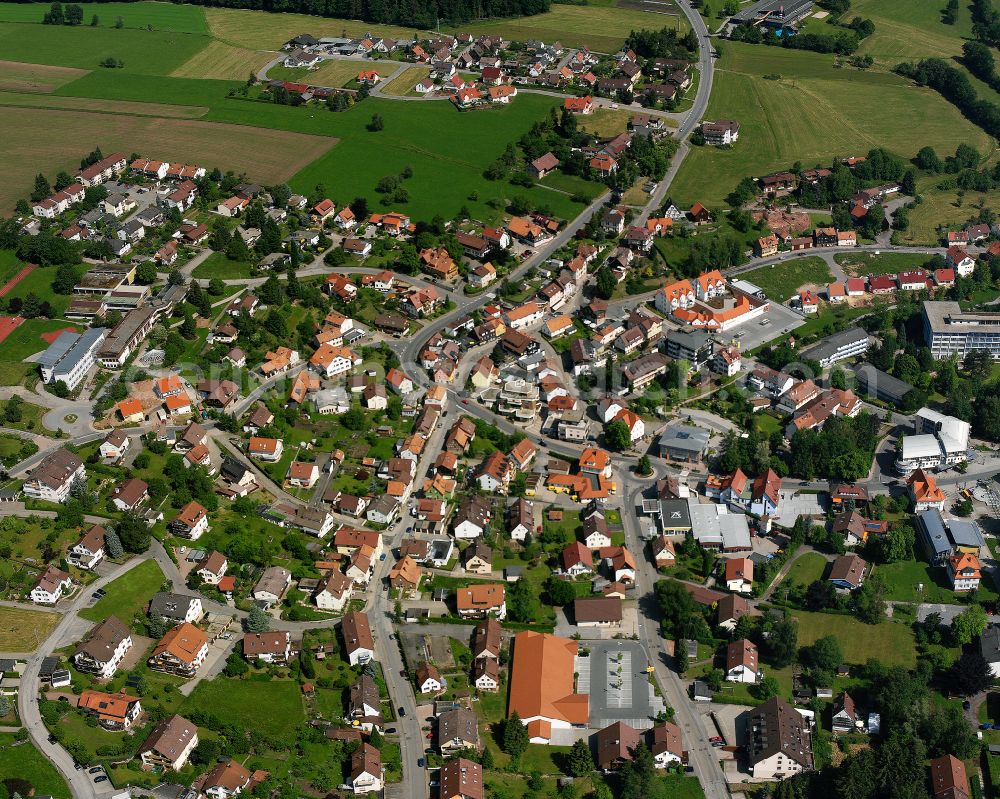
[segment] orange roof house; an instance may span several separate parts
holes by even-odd
[[[937,485],[934,477],[922,469],[917,469],[906,481],[917,511],[929,509],[933,507],[942,508],[946,498],[944,493]]]
[[[574,661],[578,647],[576,641],[553,635],[524,631],[514,637],[509,706],[509,713],[516,712],[528,729],[531,742],[548,743],[552,736],[552,730],[587,724],[589,716],[589,695],[574,693]]]
[[[117,410],[123,421],[128,421],[132,420],[136,417],[142,418],[144,414],[143,408],[141,402],[135,398],[129,398],[118,403]]]

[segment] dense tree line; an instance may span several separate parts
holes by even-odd
[[[375,23],[394,24],[423,29],[434,29],[439,22],[457,23],[477,19],[538,14],[549,10],[550,0],[194,0],[196,5],[257,10],[272,12],[291,12],[326,17],[363,20]]]
[[[698,47],[697,38],[692,30],[683,35],[671,28],[664,27],[659,30],[648,30],[632,31],[626,40],[626,47],[632,50],[640,57],[649,59],[656,58],[691,59],[697,54]]]
[[[973,32],[977,39],[991,46],[997,46],[1000,42],[1000,14],[994,9],[992,0],[973,0],[972,4]]]
[[[856,480],[868,476],[878,439],[879,420],[869,413],[862,413],[853,419],[837,416],[829,418],[822,429],[802,430],[795,433],[791,440],[790,471],[794,476],[809,479],[822,475],[833,479]]]
[[[925,85],[935,90],[952,103],[972,122],[994,137],[1000,136],[1000,106],[988,101],[979,99],[975,89],[966,74],[939,58],[930,58],[922,60],[916,64],[900,64],[895,68],[898,73],[913,80],[920,85]]]
[[[871,35],[876,28],[871,20],[855,17],[850,23],[831,33],[806,32],[791,36],[779,36],[776,30],[746,23],[734,27],[729,36],[733,40],[753,44],[758,44],[842,55],[849,55],[855,52],[863,39]]]

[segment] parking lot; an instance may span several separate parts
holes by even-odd
[[[779,514],[776,518],[777,523],[786,527],[791,527],[799,516],[823,516],[825,512],[820,494],[813,494],[803,493],[797,494],[793,491],[780,491]]]
[[[583,692],[585,687],[589,688],[590,702],[590,727],[600,729],[620,719],[638,730],[651,728],[652,724],[651,688],[646,670],[649,664],[644,647],[639,642],[622,640],[587,643],[590,649],[588,681],[584,687],[582,671],[579,690]]]
[[[785,306],[772,302],[768,311],[760,317],[749,322],[738,326],[732,331],[727,332],[726,337],[733,336],[738,337],[741,349],[747,351],[757,347],[783,335],[789,331],[802,325],[806,322],[802,315]]]

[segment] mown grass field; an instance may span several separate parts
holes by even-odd
[[[864,252],[838,254],[834,256],[835,261],[850,275],[857,276],[892,274],[909,269],[919,267],[929,259],[929,255],[917,253],[891,253],[881,252],[877,254]]]
[[[771,300],[782,303],[796,295],[800,287],[811,284],[815,286],[824,286],[834,279],[826,262],[818,256],[806,256],[771,265],[764,266],[741,275],[740,277],[762,288]]]
[[[342,138],[339,144],[295,176],[290,184],[294,190],[308,193],[319,182],[332,189],[340,203],[365,193],[376,208],[382,208],[373,189],[383,175],[399,175],[408,165],[413,168],[413,177],[404,183],[411,201],[391,207],[411,214],[414,218],[427,219],[439,213],[448,218],[466,204],[476,218],[493,220],[499,213],[486,202],[525,196],[540,205],[546,205],[558,216],[571,219],[582,208],[566,195],[537,186],[532,188],[515,187],[504,181],[486,181],[481,172],[502,153],[509,142],[516,141],[535,121],[545,115],[558,100],[542,96],[524,94],[508,107],[460,114],[447,102],[408,103],[372,98],[333,118],[331,131]],[[374,112],[383,116],[384,130],[369,132],[366,127]]]
[[[193,119],[205,116],[210,109],[203,106],[171,105],[167,104],[98,99],[86,97],[61,96],[52,94],[33,94],[22,91],[0,91],[0,105],[29,108],[43,108],[72,111],[93,111],[105,113],[175,118],[173,119]]]
[[[50,795],[58,799],[69,799],[71,793],[65,781],[48,760],[29,742],[15,744],[15,734],[3,733],[0,737],[0,774],[15,776],[26,780],[33,786],[35,796]]]
[[[124,61],[124,67],[113,72],[141,74],[167,74],[189,59],[209,41],[205,35],[161,30],[148,31],[128,28],[48,26],[32,23],[16,23],[0,22],[0,51],[6,59],[31,63],[47,64],[85,69],[103,69],[98,65],[104,58],[111,56]]]
[[[383,94],[394,96],[405,96],[412,92],[416,84],[429,76],[430,72],[430,68],[417,66],[406,69],[395,78],[388,82],[382,85],[381,90]]]
[[[476,36],[484,34],[500,34],[506,38],[523,41],[536,38],[548,43],[559,41],[565,46],[578,47],[586,46],[593,50],[608,53],[617,52],[630,32],[635,29],[668,27],[685,31],[689,28],[681,12],[659,14],[619,7],[561,5],[553,4],[548,12],[527,17],[491,20],[458,26],[450,29],[451,33],[468,32]]]
[[[379,25],[357,20],[334,19],[300,14],[278,13],[263,13],[255,11],[206,7],[204,11],[209,31],[214,38],[232,45],[252,49],[278,51],[283,44],[296,35],[307,32],[318,38],[325,37],[359,37],[369,33],[375,36],[389,37],[398,39],[411,38],[421,32],[417,29],[388,25]]]
[[[13,61],[0,61],[0,91],[43,92],[50,92],[69,82],[73,81],[86,74],[85,70],[71,68],[46,65],[24,63]]]
[[[733,149],[694,148],[682,166],[672,189],[674,199],[687,205],[697,200],[707,205],[723,205],[726,196],[744,175],[757,176],[789,167],[798,160],[805,165],[828,164],[833,157],[863,154],[873,147],[882,145],[908,159],[926,144],[943,153],[953,152],[958,142],[966,141],[986,153],[992,149],[989,138],[934,92],[913,86],[895,75],[880,71],[862,72],[848,68],[835,68],[832,56],[808,52],[727,42],[720,59],[706,118],[734,118],[742,123],[740,139]],[[764,74],[781,74],[781,80],[764,80]]]
[[[577,121],[578,128],[599,137],[612,137],[626,131],[630,117],[636,112],[626,109],[615,109],[604,107],[597,107],[591,114],[578,116]]]
[[[812,645],[815,641],[829,635],[835,636],[840,644],[846,663],[864,663],[877,651],[880,660],[887,665],[899,665],[911,668],[916,664],[916,656],[913,629],[901,623],[895,623],[887,620],[877,625],[869,625],[847,615],[795,611],[792,616],[798,623],[798,644],[803,647]]]
[[[941,21],[941,14],[944,4],[937,6],[932,2],[914,2],[910,0],[857,0],[851,6],[851,17],[856,14],[875,22],[875,32],[862,43],[858,52],[871,55],[890,68],[903,59],[935,57],[947,58],[961,53],[963,40],[971,35],[972,25],[968,3],[959,3],[956,24],[948,26]]]
[[[121,151],[146,153],[165,160],[193,161],[206,166],[247,173],[251,178],[266,183],[282,182],[320,156],[334,144],[332,139],[275,130],[214,124],[202,121],[98,113],[5,107],[0,109],[0,139],[5,145],[0,161],[0,170],[6,177],[0,185],[0,208],[8,209],[24,194],[39,171],[52,175],[62,169],[71,170],[78,167],[80,155],[99,143],[105,152]]]
[[[271,59],[269,54],[254,50],[235,46],[220,41],[212,40],[202,49],[173,71],[170,75],[177,77],[230,80],[245,80]]]
[[[154,594],[158,592],[164,579],[162,571],[155,561],[147,560],[135,566],[105,587],[107,594],[92,607],[83,609],[79,613],[80,617],[99,623],[113,614],[128,626],[134,615],[142,612],[142,608],[146,605]]]
[[[58,613],[40,611],[23,608],[15,608],[3,606],[0,609],[0,651],[13,652],[30,652],[42,644],[58,623],[61,617]]]
[[[179,710],[182,715],[196,709],[216,715],[223,715],[228,720],[243,724],[248,729],[255,729],[269,736],[284,740],[290,739],[304,719],[303,703],[298,682],[277,680],[251,681],[232,680],[219,677],[211,681],[200,683],[188,699],[183,702]],[[220,708],[226,709],[220,714]]]
[[[822,578],[827,565],[827,560],[823,555],[817,552],[809,552],[794,560],[784,581],[791,585],[805,587]],[[755,419],[761,418],[755,415]],[[770,419],[774,417],[764,417]]]
[[[278,65],[268,72],[268,78],[307,82],[315,86],[342,87],[356,80],[360,71],[365,70],[375,71],[384,77],[392,73],[399,66],[398,62],[389,61],[379,62],[332,59],[321,62],[315,69],[297,68],[291,69]]]
[[[225,280],[251,277],[253,273],[253,265],[248,263],[228,259],[224,253],[215,252],[196,266],[192,272],[193,276],[200,279],[208,279],[217,278]]]

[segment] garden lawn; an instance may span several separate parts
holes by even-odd
[[[16,652],[32,651],[44,642],[61,618],[60,614],[29,609],[0,606],[0,651]]]
[[[201,279],[219,278],[224,280],[246,278],[252,277],[254,270],[254,265],[250,263],[230,260],[223,252],[214,252],[193,269],[192,276]]]
[[[577,128],[602,138],[610,138],[626,131],[629,120],[633,112],[627,109],[615,109],[601,106],[595,108],[591,114],[577,117]]]
[[[805,587],[816,581],[821,579],[825,571],[827,563],[826,558],[815,552],[809,552],[794,560],[784,581],[792,585]]]
[[[829,635],[835,636],[840,644],[846,662],[856,664],[865,662],[875,654],[887,665],[899,665],[911,668],[916,664],[916,654],[912,629],[902,624],[886,620],[877,625],[866,624],[848,615],[796,611],[792,614],[798,623],[798,646],[809,646],[819,639]]]
[[[740,275],[740,277],[762,288],[771,301],[783,303],[797,294],[800,288],[805,285],[824,286],[831,282],[833,277],[828,265],[823,259],[817,256],[806,256],[762,267]]]
[[[42,422],[43,417],[48,413],[49,409],[26,401],[20,404],[21,417],[20,421],[14,422],[4,419],[3,426],[24,431],[31,431],[43,434],[56,432],[45,428]]]
[[[555,215],[568,220],[576,216],[581,208],[566,195],[536,187],[528,189],[511,185],[505,181],[486,181],[482,171],[537,121],[543,118],[557,101],[540,95],[524,95],[507,107],[460,113],[448,102],[413,103],[371,98],[342,113],[326,115],[329,132],[342,138],[338,145],[297,174],[289,184],[296,191],[309,194],[318,183],[334,189],[334,200],[340,205],[361,194],[367,197],[373,210],[394,210],[407,212],[415,219],[429,219],[438,213],[450,219],[464,204],[476,219],[495,221],[500,214],[486,202],[523,196],[538,207],[548,207]],[[414,175],[403,183],[411,200],[383,206],[375,187],[381,177],[401,173],[409,165]],[[384,130],[369,132],[366,126],[376,112],[384,120]]]
[[[139,614],[155,593],[159,591],[164,578],[162,571],[154,560],[145,560],[104,587],[107,594],[92,607],[81,610],[78,614],[83,618],[99,623],[113,614],[128,626],[135,615]]]
[[[215,715],[227,722],[235,722],[250,730],[258,730],[266,735],[289,741],[294,737],[295,729],[306,719],[299,687],[296,682],[283,680],[234,680],[218,677],[213,680],[200,683],[179,710],[183,716],[197,709]]]
[[[933,568],[928,564],[921,561],[903,561],[877,566],[876,570],[888,586],[886,599],[901,601],[943,603],[954,603],[957,597],[952,590],[944,568]],[[984,578],[977,593],[981,600],[995,599],[997,594],[991,581]],[[922,590],[917,589],[922,584]]]
[[[30,782],[37,796],[50,795],[58,799],[69,799],[71,793],[65,781],[47,759],[30,741],[13,746],[16,737],[12,734],[2,733],[0,737],[0,774],[21,778]]]
[[[733,118],[741,121],[741,139],[732,149],[695,147],[684,162],[671,189],[674,199],[684,205],[699,201],[709,206],[721,205],[743,176],[758,176],[789,167],[798,160],[806,165],[830,163],[831,157],[864,153],[874,146],[884,146],[907,159],[928,144],[942,153],[953,152],[957,142],[966,142],[985,152],[991,149],[990,139],[933,90],[916,87],[898,76],[880,71],[863,72],[850,68],[835,68],[833,56],[803,51],[727,42],[719,61],[706,118]],[[781,80],[763,80],[764,74],[781,74]]]
[[[919,267],[929,260],[930,255],[918,253],[903,253],[881,252],[877,254],[865,252],[838,254],[834,256],[835,261],[850,275],[857,276],[892,274],[902,271]]]

